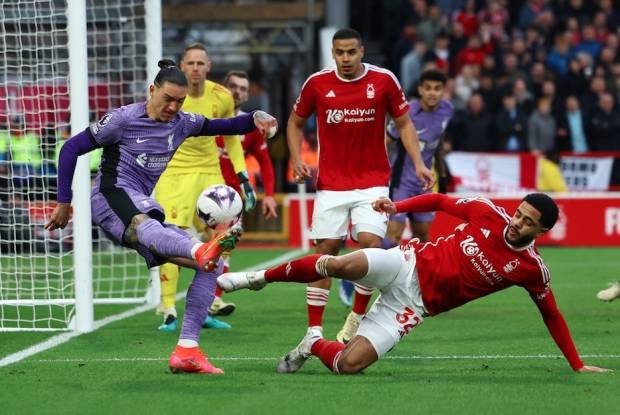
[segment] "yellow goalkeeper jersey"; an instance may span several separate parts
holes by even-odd
[[[175,174],[184,173],[220,173],[219,153],[214,137],[190,137],[178,148],[163,174]],[[194,98],[188,95],[182,107],[183,111],[201,114],[209,118],[229,118],[235,116],[234,101],[230,91],[220,84],[206,80],[204,94],[199,98]],[[236,173],[246,169],[243,151],[239,136],[224,136],[224,144],[233,164]]]

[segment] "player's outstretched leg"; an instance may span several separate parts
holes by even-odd
[[[310,357],[312,353],[311,350],[314,343],[323,338],[322,332],[319,327],[309,327],[305,336],[297,346],[280,359],[277,365],[277,373],[293,373],[299,370]]]
[[[252,272],[235,272],[222,274],[217,280],[218,286],[227,292],[230,292],[245,288],[253,290],[258,290],[264,287],[267,283],[274,282],[294,282],[305,283],[317,281],[327,276],[326,265],[327,260],[332,257],[328,255],[324,255],[314,254],[273,267],[264,271]]]

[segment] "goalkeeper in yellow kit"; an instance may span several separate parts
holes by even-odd
[[[187,230],[193,226],[201,233],[205,227],[196,220],[196,201],[201,191],[211,185],[225,183],[221,171],[215,138],[206,140],[200,137],[189,138],[180,146],[157,183],[154,196],[164,209],[167,221]],[[210,118],[227,118],[235,116],[234,102],[231,93],[223,86],[206,79],[211,67],[211,63],[205,46],[196,42],[185,48],[180,64],[180,68],[186,76],[189,85],[188,94],[182,108],[183,111],[197,113]],[[169,263],[160,266],[160,275],[162,299],[157,311],[164,313],[164,322],[157,329],[166,332],[177,331],[178,324],[175,300],[179,275],[179,266]],[[248,181],[243,151],[239,136],[226,136],[223,141],[233,164],[235,172],[241,181],[246,212],[256,205],[255,193]],[[203,327],[216,328],[230,328],[229,324],[208,316]]]

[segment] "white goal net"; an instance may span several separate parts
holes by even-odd
[[[23,330],[66,330],[75,312],[74,254],[72,221],[63,231],[46,232],[43,227],[53,209],[56,196],[57,153],[70,134],[69,66],[67,8],[71,1],[59,0],[3,0],[0,12],[0,296],[0,331]],[[145,99],[148,85],[147,68],[157,62],[147,62],[145,0],[86,0],[88,66],[80,69],[88,72],[88,106],[91,123],[113,108]],[[134,252],[115,245],[93,227],[93,291],[95,303],[121,303],[145,301],[149,280],[149,274],[141,258]],[[91,173],[97,168],[99,154],[91,153]]]

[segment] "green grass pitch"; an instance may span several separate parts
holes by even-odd
[[[166,361],[177,340],[177,335],[156,332],[160,319],[152,310],[111,324],[19,362],[0,368],[1,412],[7,414],[87,413],[176,414],[197,413],[220,414],[373,414],[429,413],[436,414],[592,414],[617,413],[620,404],[618,374],[574,374],[549,336],[537,310],[524,290],[514,287],[433,318],[429,318],[384,358],[358,376],[337,376],[329,373],[316,358],[311,360],[297,374],[283,375],[275,373],[276,360],[299,342],[305,331],[305,290],[302,284],[274,284],[259,292],[244,291],[227,295],[225,300],[236,303],[239,309],[224,319],[234,325],[231,331],[203,330],[201,344],[215,364],[225,370],[224,376],[170,375]],[[620,302],[602,303],[594,298],[597,291],[620,277],[620,256],[617,249],[566,249],[546,248],[541,251],[552,272],[552,287],[579,350],[587,363],[620,370],[619,328]],[[0,333],[0,359],[55,335],[53,333]],[[334,338],[349,311],[338,301],[335,283],[325,316],[325,337]],[[280,250],[241,250],[233,256],[234,269],[246,268],[287,252]],[[121,312],[132,306],[96,306],[96,319]],[[186,285],[190,275],[183,275],[182,283]]]

